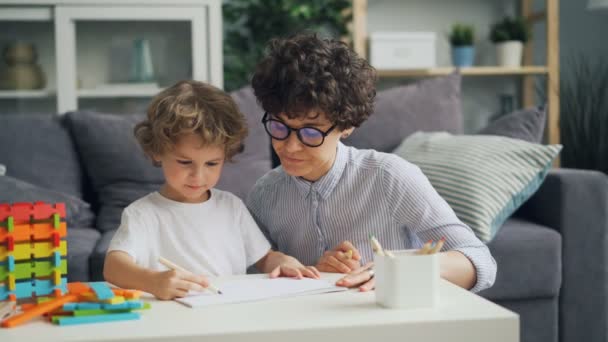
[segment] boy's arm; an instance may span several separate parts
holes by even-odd
[[[312,265],[307,267],[302,264],[295,258],[273,250],[269,250],[267,254],[263,257],[255,264],[256,268],[264,273],[269,273],[271,278],[282,276],[300,278],[304,277],[315,278],[315,279],[320,277],[320,273]]]
[[[122,288],[137,289],[150,293],[161,299],[165,300],[186,296],[189,290],[198,291],[203,291],[208,286],[208,282],[204,277],[191,274],[186,274],[175,270],[163,271],[154,271],[137,265],[129,254],[120,250],[109,251],[105,259],[103,275],[106,281]]]

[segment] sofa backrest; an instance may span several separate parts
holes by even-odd
[[[0,164],[6,165],[6,174],[20,179],[38,186],[69,194],[80,198],[84,198],[85,188],[85,180],[83,170],[70,135],[65,126],[64,118],[56,115],[48,114],[12,114],[0,116]]]

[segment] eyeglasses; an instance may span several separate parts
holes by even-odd
[[[299,140],[305,145],[311,147],[317,147],[323,144],[325,138],[331,131],[335,129],[336,125],[331,126],[328,130],[324,132],[314,127],[303,127],[296,129],[288,126],[281,121],[270,118],[268,112],[265,112],[262,122],[268,135],[277,140],[285,140],[288,138],[292,131],[295,131]]]

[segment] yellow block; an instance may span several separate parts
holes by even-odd
[[[15,280],[15,276],[13,274],[9,274],[8,277],[8,287],[10,291],[15,291],[16,285]]]
[[[59,270],[55,269],[54,268],[53,273],[54,285],[60,285],[61,283],[61,272]]]
[[[121,296],[115,296],[112,298],[107,300],[103,300],[104,303],[113,304],[120,304],[125,302],[125,298]]]
[[[62,256],[65,256],[67,252],[67,242],[61,239],[59,248],[54,248],[52,242],[43,241],[45,242],[25,243],[15,243],[14,247],[14,251],[10,252],[7,250],[6,246],[0,246],[0,260],[4,260],[9,255],[13,255],[15,260],[26,260],[31,259],[33,254],[33,258],[44,258],[52,256],[54,251],[59,251]]]

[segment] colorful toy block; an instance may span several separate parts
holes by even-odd
[[[0,204],[0,300],[4,300],[10,297],[23,298],[53,294],[58,295],[66,292],[67,260],[67,242],[65,238],[67,234],[67,227],[65,222],[66,212],[65,205],[61,203],[52,205],[42,202],[28,203]]]
[[[62,296],[43,298],[47,300],[37,305],[22,306],[23,312],[2,322],[2,327],[14,327],[36,317],[47,315],[54,324],[60,325],[67,325],[106,322],[139,319],[140,314],[131,311],[149,309],[150,305],[139,300],[134,299],[126,301],[116,293],[125,295],[131,298],[139,297],[140,291],[113,289],[103,282],[94,283],[69,283],[66,287],[70,293]],[[106,303],[118,297],[122,298],[122,302],[118,304]],[[100,292],[103,299],[95,299]]]
[[[67,232],[65,220],[65,205],[61,204],[52,205],[41,202],[29,203],[0,204],[0,300],[8,299],[15,303],[17,299],[34,297],[36,303],[25,303],[21,305],[22,312],[2,321],[2,327],[15,327],[36,317],[46,316],[56,325],[69,325],[139,319],[140,314],[131,311],[147,309],[150,305],[138,300],[141,292],[137,291],[110,288],[105,282],[77,283],[67,283],[67,243],[65,239]]]

